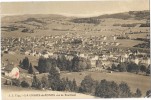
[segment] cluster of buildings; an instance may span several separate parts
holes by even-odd
[[[72,33],[68,33],[64,35],[60,35],[52,36],[53,35],[38,37],[27,37],[23,38],[19,37],[19,38],[14,37],[8,38],[3,38],[3,36],[1,40],[2,46],[2,54],[4,53],[8,53],[13,54],[18,53],[26,55],[31,55],[36,57],[40,57],[42,56],[45,58],[53,57],[57,58],[59,54],[60,55],[65,55],[66,59],[71,60],[72,60],[73,56],[76,55],[83,58],[88,59],[90,59],[92,67],[98,67],[97,62],[100,61],[99,66],[105,68],[109,67],[114,63],[118,63],[127,61],[131,61],[137,63],[135,64],[139,64],[141,63],[147,66],[150,64],[150,54],[146,52],[140,52],[137,50],[133,50],[124,48],[120,48],[117,46],[121,44],[117,42],[116,43],[117,36],[114,35],[110,36],[103,36],[101,35],[97,37],[98,36],[91,36],[87,37],[80,35],[79,35]]]

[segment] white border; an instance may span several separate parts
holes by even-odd
[[[36,1],[34,2],[38,1],[42,2],[49,1],[130,1],[128,0],[0,0],[0,2],[29,2]]]

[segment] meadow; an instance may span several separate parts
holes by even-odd
[[[141,91],[143,96],[147,95],[146,94],[146,91],[150,89],[151,87],[151,81],[149,76],[145,76],[132,73],[124,72],[115,72],[111,73],[101,72],[93,72],[86,71],[82,72],[76,72],[68,73],[70,72],[65,73],[61,73],[61,77],[67,78],[65,77],[67,77],[71,80],[73,80],[75,78],[76,81],[79,86],[82,80],[83,80],[86,75],[91,75],[91,77],[95,80],[101,81],[101,80],[105,79],[109,81],[114,81],[119,84],[119,83],[124,82],[126,82],[129,86],[132,91],[132,92],[136,92],[136,90],[138,87]]]

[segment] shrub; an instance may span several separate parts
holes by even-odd
[[[146,92],[146,96],[147,96],[151,94],[151,90],[149,90]]]
[[[94,88],[94,80],[92,79],[90,75],[86,75],[88,76],[85,76],[84,80],[82,80],[81,85],[79,89],[79,92],[86,93],[92,93],[92,91]]]
[[[141,91],[137,88],[135,95],[135,97],[141,97],[142,95]]]
[[[140,69],[142,72],[146,72],[146,68],[147,70],[146,66],[142,65],[140,65]]]
[[[138,73],[140,68],[139,67],[136,63],[130,62],[127,66],[127,71],[130,72],[134,72]]]
[[[75,93],[78,89],[78,87],[75,79],[73,79],[72,84],[71,91],[75,91]]]
[[[30,30],[26,28],[27,29],[23,29],[22,32],[28,32]]]
[[[33,74],[33,68],[31,63],[30,63],[28,71],[29,74]]]
[[[146,70],[146,75],[150,75],[150,64]]]
[[[131,97],[131,93],[130,88],[127,84],[128,83],[121,82],[123,83],[119,84],[119,94],[120,92],[119,96],[122,98],[126,98]]]
[[[49,87],[49,83],[47,77],[45,76],[43,76],[41,80],[42,86],[42,88],[48,88]]]
[[[96,88],[95,92],[95,96],[101,97],[104,98],[117,98],[119,94],[119,89],[117,88],[119,88],[117,84],[113,81],[109,82],[111,81],[102,80],[101,81]]]
[[[21,86],[25,88],[30,87],[29,83],[24,80],[24,81],[21,82]]]
[[[117,68],[120,72],[124,72],[127,71],[127,65],[124,63],[119,63],[121,64],[118,64]]]
[[[33,87],[37,89],[42,89],[42,85],[40,80],[36,77],[36,74],[33,78],[32,86],[30,87]]]
[[[48,80],[50,84],[50,88],[51,86],[52,90],[60,90],[59,87],[61,81],[60,78],[60,74],[56,69],[55,67],[51,67],[49,72],[48,79]]]
[[[20,80],[18,79],[12,79],[12,85],[16,86],[20,86]]]
[[[4,84],[5,85],[10,85],[10,83],[6,80]]]

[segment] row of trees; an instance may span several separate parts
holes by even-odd
[[[74,56],[72,60],[65,59],[67,58],[63,55],[62,56],[58,56],[58,57],[57,59],[53,58],[47,58],[49,59],[43,58],[44,57],[39,58],[38,65],[37,69],[38,69],[40,73],[50,72],[49,71],[51,67],[57,67],[62,71],[68,70],[69,71],[80,71],[91,68],[91,65],[90,60],[84,59],[86,58],[81,58],[77,56]]]
[[[32,65],[32,62],[31,64],[28,58],[29,57],[26,57],[21,61],[19,62],[19,66],[23,69],[27,70],[29,74],[33,74],[34,72],[34,70],[32,69],[34,69]]]
[[[82,23],[95,24],[100,24],[100,20],[99,20],[96,18],[79,18],[71,20],[71,22],[78,23]]]
[[[45,75],[41,78],[39,77],[34,74],[33,78],[31,83],[24,78],[23,79],[22,81],[18,79],[12,79],[12,85],[20,87],[20,86],[24,88],[28,88],[41,89],[49,89],[59,91],[71,91],[78,92],[78,87],[75,79],[72,80],[72,81],[67,78],[62,78],[61,80],[60,75],[60,74],[56,68],[55,67],[51,67],[49,73],[49,75]],[[11,85],[11,83],[6,80],[4,84],[5,85]]]
[[[107,98],[116,98],[120,97],[121,98],[136,97],[141,97],[142,94],[140,90],[138,89],[137,88],[136,93],[132,93],[129,86],[128,87],[127,83],[123,82],[118,85],[118,84],[113,81],[108,81],[104,79],[105,80],[101,80],[101,82],[96,81],[91,78],[91,76],[86,76],[82,82],[81,81],[81,85],[79,89],[79,92],[86,93],[88,93],[94,95],[98,97]]]
[[[137,97],[141,97],[142,95],[141,91],[138,88],[135,93],[132,93],[129,86],[125,83],[123,82],[118,85],[118,84],[113,81],[101,80],[101,82],[97,81],[92,79],[90,75],[85,76],[85,77],[82,81],[79,87],[78,87],[75,79],[72,81],[67,78],[66,79],[64,78],[61,79],[60,77],[60,73],[57,71],[55,67],[51,67],[49,73],[48,77],[46,76],[43,77],[42,80],[40,80],[35,76],[33,77],[33,81],[31,87],[33,87],[37,89],[42,89],[42,88],[54,90],[59,91],[71,91],[83,93],[88,94],[94,95],[98,97],[107,98],[115,98],[122,97],[120,98]]]
[[[141,64],[139,65],[135,64],[137,63],[131,62],[123,62],[117,65],[117,66],[114,64],[113,63],[110,70],[114,70],[113,71],[117,70],[121,72],[135,72],[136,73],[141,72],[145,72],[147,76],[148,75],[150,74],[150,64],[147,68],[146,66]]]
[[[83,93],[89,94],[104,98],[115,98],[120,97],[124,98],[131,97],[141,97],[142,95],[141,91],[138,89],[137,88],[135,93],[132,93],[130,89],[131,88],[127,85],[128,84],[123,82],[118,85],[118,84],[113,81],[101,80],[101,82],[97,81],[92,79],[90,75],[85,76],[85,77],[82,81],[79,87],[78,87],[76,82],[74,78],[73,81],[72,81],[67,78],[66,79],[62,78],[61,80],[60,75],[60,74],[56,69],[55,67],[51,67],[49,73],[48,78],[41,78],[44,79],[40,82],[43,84],[43,88],[51,88],[52,90],[63,91],[71,91]],[[33,84],[38,84],[38,81],[33,81],[32,85],[33,86],[36,88],[38,87],[34,85]]]
[[[59,91],[70,91],[77,92],[94,95],[95,96],[103,98],[116,98],[121,97],[119,98],[137,97],[141,97],[142,95],[141,91],[138,89],[137,88],[135,93],[133,93],[131,92],[130,87],[126,84],[128,83],[123,82],[119,84],[118,84],[113,81],[101,80],[100,82],[93,79],[92,79],[90,75],[85,76],[85,77],[82,81],[80,85],[81,86],[77,86],[76,80],[74,78],[72,81],[67,78],[66,79],[64,78],[61,79],[60,77],[60,73],[58,71],[55,67],[51,67],[49,73],[47,77],[46,75],[41,78],[41,80],[35,75],[33,76],[33,80],[31,84],[31,86],[27,81],[23,80],[20,84],[20,81],[18,80],[13,81],[13,85],[20,86],[24,87],[25,88],[29,87],[37,89],[49,89]],[[149,94],[150,92],[150,91],[146,93]]]

